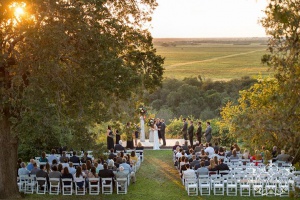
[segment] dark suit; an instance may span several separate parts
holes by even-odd
[[[182,130],[183,136],[185,141],[186,139],[187,141],[187,130],[188,126],[187,122],[184,122],[184,124]]]
[[[113,178],[114,176],[114,174],[112,170],[108,169],[102,169],[104,170],[100,170],[98,174],[100,178],[111,178],[109,177]],[[108,185],[110,182],[107,182]]]
[[[161,135],[163,141],[163,145],[166,145],[165,132],[165,130],[166,126],[164,122],[162,122],[161,125],[160,129]]]
[[[80,161],[79,156],[78,158],[75,154],[74,156],[70,157],[70,162],[75,163],[79,163],[80,165]]]
[[[202,133],[202,126],[200,125],[197,130],[196,134],[197,136],[197,140],[199,141],[199,145],[201,143]]]
[[[121,145],[120,144],[116,144],[114,148],[114,152],[119,151],[124,151],[125,153],[125,148]]]
[[[188,129],[188,133],[191,147],[193,147],[193,140],[194,132],[194,128],[193,124],[191,124]]]
[[[212,129],[210,125],[209,125],[206,130],[205,132],[206,142],[210,143],[209,142],[211,141],[212,137]]]
[[[222,170],[230,170],[227,164],[223,163],[222,163],[218,165],[214,168],[219,171]]]
[[[157,124],[158,132],[158,136],[160,140],[162,137],[161,132],[160,128],[161,129],[162,122],[158,122]]]

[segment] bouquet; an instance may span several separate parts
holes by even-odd
[[[152,118],[150,118],[147,123],[148,126],[153,127],[154,125],[154,119]]]
[[[145,107],[139,107],[139,109],[138,109],[140,114],[143,115],[145,115],[147,111]]]

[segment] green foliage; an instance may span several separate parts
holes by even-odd
[[[182,116],[187,116],[191,115],[204,120],[211,119],[219,117],[220,108],[226,104],[229,100],[236,102],[238,97],[239,91],[243,89],[248,88],[256,81],[248,77],[244,77],[238,80],[234,79],[228,82],[222,81],[202,81],[201,75],[197,78],[186,78],[182,81],[174,79],[167,79],[163,81],[162,87],[153,93],[147,94],[145,98],[147,98],[152,108],[158,116],[162,118],[159,114],[167,115],[169,119]]]

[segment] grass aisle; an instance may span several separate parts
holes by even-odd
[[[112,195],[102,195],[92,196],[88,195],[82,196],[71,195],[73,196],[51,195],[26,195],[26,199],[62,199],[66,200],[83,199],[98,199],[127,200],[174,200],[194,199],[209,200],[219,200],[217,199],[228,200],[252,199],[259,200],[263,199],[266,200],[271,200],[288,199],[290,198],[270,197],[251,197],[213,196],[215,195],[201,197],[200,195],[195,197],[189,197],[182,184],[179,176],[178,172],[173,165],[172,158],[172,154],[171,150],[163,150],[157,151],[149,150],[145,150],[144,153],[145,159],[136,175],[138,181],[134,184],[130,184],[127,195],[117,195],[115,191]]]

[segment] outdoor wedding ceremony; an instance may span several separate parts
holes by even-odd
[[[130,0],[8,0],[0,2],[0,91],[1,95],[0,110],[0,199],[127,199],[184,199],[238,200],[243,199],[296,199],[300,197],[300,49],[300,0]]]

